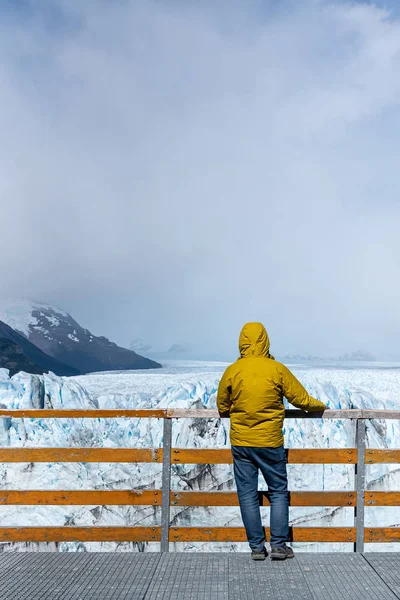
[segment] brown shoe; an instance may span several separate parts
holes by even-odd
[[[259,561],[264,561],[268,555],[266,548],[265,547],[261,550],[252,550],[251,555],[252,560]]]
[[[271,546],[271,560],[285,560],[288,558],[292,558],[294,557],[294,553],[293,549],[285,544],[283,546],[275,547]]]

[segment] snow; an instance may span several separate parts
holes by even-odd
[[[60,378],[54,375],[37,376],[21,373],[10,379],[5,369],[0,369],[0,405],[9,408],[86,408],[215,407],[217,386],[225,363],[186,362],[169,364],[166,368],[155,371],[105,372],[71,378]],[[0,422],[0,445],[18,447],[29,446],[88,447],[160,447],[162,443],[162,421],[154,419],[95,419],[91,420],[5,419]],[[0,480],[3,489],[112,489],[157,488],[161,486],[161,464],[20,464],[0,464]],[[294,371],[310,392],[333,408],[399,408],[400,369],[360,369],[295,367]],[[154,525],[160,522],[159,508],[134,506],[126,507],[22,507],[2,506],[0,510],[0,519],[10,525]],[[289,447],[354,447],[354,424],[346,420],[286,420],[285,425],[285,444]],[[288,465],[290,490],[354,490],[354,465]],[[181,419],[173,422],[173,445],[191,447],[229,447],[229,421],[216,419],[199,420]],[[235,489],[231,465],[174,465],[172,469],[172,484],[174,489],[217,490]],[[219,525],[242,526],[239,509],[235,507],[224,508],[172,507],[173,525]],[[346,507],[292,507],[290,511],[291,523],[304,526],[353,526],[354,510]],[[367,442],[370,447],[399,447],[400,422],[379,420],[368,423]],[[400,489],[400,470],[398,464],[367,466],[367,481],[370,489],[393,490]],[[388,526],[398,524],[398,507],[370,508],[366,507],[366,526]],[[138,550],[138,544],[86,543],[62,543],[53,549],[66,551],[87,550]],[[300,550],[352,550],[351,544],[309,544],[294,544]],[[225,544],[174,544],[176,550],[227,550]],[[398,550],[395,544],[367,544],[367,550]],[[37,549],[37,544],[15,544],[14,549]],[[158,550],[158,544],[141,544],[139,549]],[[247,550],[246,544],[230,544],[228,549]],[[264,522],[268,526],[268,509],[264,508]],[[0,549],[11,550],[11,544],[2,544]],[[260,479],[260,490],[266,487]]]
[[[36,331],[40,331],[46,338],[48,336],[49,332],[48,330],[41,326],[37,326],[35,327]]]
[[[68,338],[77,343],[81,342],[80,341],[77,337],[71,334],[68,334]]]
[[[47,321],[54,327],[58,327],[60,324],[60,320],[55,317],[51,316],[46,316]]]
[[[48,312],[50,311],[63,317],[67,317],[69,315],[57,307],[39,302],[33,301],[26,299],[12,299],[0,306],[0,320],[4,322],[14,329],[28,337],[29,336],[30,328],[36,326],[38,323],[38,319],[32,316],[32,312],[36,310]],[[56,325],[56,319],[51,321],[51,317],[45,316],[53,325]]]

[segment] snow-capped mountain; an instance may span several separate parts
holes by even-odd
[[[151,345],[146,343],[145,341],[140,338],[139,338],[132,340],[130,344],[130,350],[131,350],[137,353],[147,353],[151,351],[152,347]]]
[[[9,369],[11,376],[20,371],[35,374],[42,374],[46,372],[51,371],[58,375],[70,376],[79,374],[78,370],[46,354],[22,335],[15,331],[5,323],[0,320],[0,367]]]
[[[160,368],[159,364],[132,351],[121,347],[102,336],[94,336],[89,330],[82,327],[75,321],[71,315],[56,307],[46,304],[24,300],[14,300],[6,306],[0,308],[0,318],[12,328],[23,335],[33,344],[49,355],[83,373],[99,371],[141,369]]]
[[[170,364],[171,360],[185,361],[218,362],[231,362],[237,358],[236,354],[231,355],[230,353],[222,353],[208,349],[200,348],[192,345],[186,342],[175,342],[166,346],[156,347],[146,345],[146,355],[155,360],[163,363]],[[139,351],[140,346],[138,345],[142,340],[135,340],[131,348],[137,351]]]

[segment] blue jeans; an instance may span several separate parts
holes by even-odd
[[[270,513],[270,546],[283,546],[289,537],[289,509],[286,466],[287,462],[285,451],[283,445],[277,448],[261,447],[231,446],[234,463],[234,472],[242,519],[245,527],[249,544],[252,550],[260,550],[264,547],[265,537],[261,519],[258,489],[258,475],[260,470],[268,486],[268,494],[271,506]]]

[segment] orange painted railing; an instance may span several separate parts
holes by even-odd
[[[245,530],[241,527],[175,527],[170,525],[170,508],[174,506],[238,506],[237,493],[228,491],[202,492],[171,490],[171,466],[175,464],[224,464],[233,463],[230,449],[171,448],[172,420],[178,418],[219,418],[216,410],[44,410],[38,410],[0,410],[0,417],[17,418],[156,418],[164,420],[163,448],[0,448],[0,461],[4,463],[57,462],[154,463],[162,464],[162,489],[97,491],[51,490],[35,490],[25,491],[0,489],[0,505],[35,505],[39,506],[62,505],[148,505],[161,507],[161,521],[158,527],[69,527],[14,527],[0,526],[0,541],[7,542],[94,541],[161,542],[161,551],[167,551],[171,542],[246,542]],[[365,465],[376,463],[400,463],[400,450],[365,449],[365,421],[372,418],[400,419],[400,411],[327,410],[322,414],[306,414],[299,411],[287,411],[286,418],[353,419],[356,423],[356,442],[354,448],[326,449],[288,449],[287,454],[288,464],[355,464],[355,483],[353,491],[303,491],[289,492],[290,506],[353,507],[355,519],[353,527],[291,527],[291,539],[296,542],[352,542],[356,551],[363,551],[365,542],[400,542],[400,527],[364,528],[364,506],[400,506],[400,491],[370,491],[365,489]],[[259,492],[261,506],[269,506],[268,492]]]

